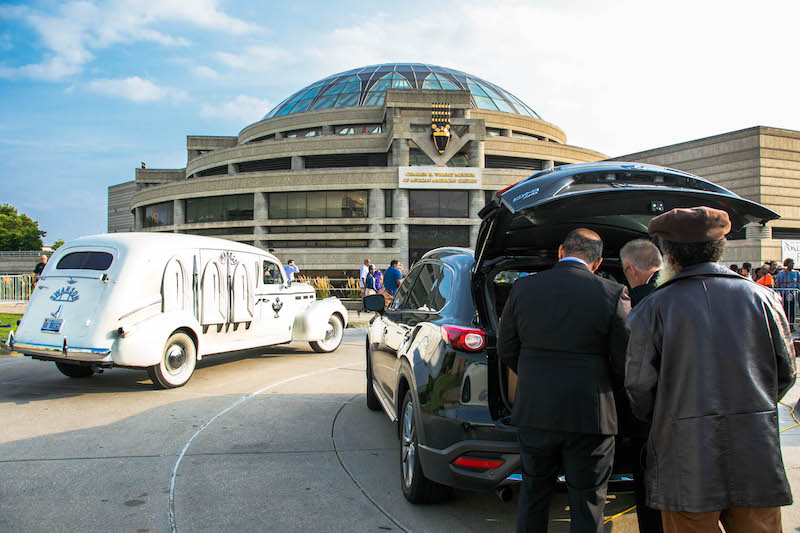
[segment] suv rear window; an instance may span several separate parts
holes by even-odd
[[[87,251],[69,253],[58,262],[56,269],[60,270],[77,269],[103,271],[108,269],[113,261],[113,255],[107,252]]]

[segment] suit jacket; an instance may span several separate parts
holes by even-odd
[[[634,307],[656,289],[656,279],[658,276],[658,271],[650,277],[650,280],[646,283],[630,289],[629,293],[631,302],[631,307]]]
[[[624,360],[628,339],[625,320],[630,310],[630,302],[626,287],[596,275],[584,264],[571,261],[560,261],[551,270],[517,279],[502,314],[497,347],[500,359],[518,373],[517,393],[512,413],[512,424],[521,426],[580,433],[612,435],[617,433],[618,425],[613,389],[612,365],[620,378],[624,372]]]

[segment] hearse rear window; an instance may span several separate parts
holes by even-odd
[[[103,271],[109,268],[113,260],[112,254],[106,252],[88,251],[70,253],[63,257],[58,263],[56,268],[59,270],[77,269]]]

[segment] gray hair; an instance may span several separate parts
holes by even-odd
[[[636,239],[628,242],[620,249],[620,258],[622,262],[632,265],[637,271],[648,271],[654,269],[660,269],[664,266],[662,256],[657,246],[647,239]]]
[[[566,237],[563,243],[564,251],[570,256],[576,256],[588,263],[592,263],[602,258],[603,242],[595,232],[581,227],[570,232]]]

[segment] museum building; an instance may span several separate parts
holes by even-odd
[[[327,77],[292,94],[254,124],[231,137],[187,136],[187,167],[180,169],[136,169],[135,181],[109,187],[108,232],[129,231],[172,232],[216,236],[272,250],[282,260],[294,259],[305,273],[328,274],[335,278],[358,267],[366,257],[383,269],[395,258],[408,265],[428,250],[443,245],[470,247],[474,244],[480,221],[477,213],[496,192],[542,169],[565,164],[603,160],[606,156],[595,151],[568,145],[565,133],[506,90],[481,78],[452,69],[419,63],[392,63],[357,68]]]

